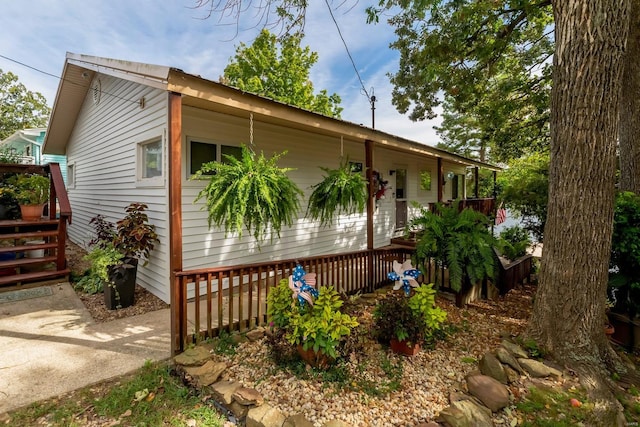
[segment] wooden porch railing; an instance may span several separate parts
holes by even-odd
[[[459,210],[462,210],[466,208],[470,208],[474,210],[482,213],[487,216],[493,216],[495,213],[495,198],[469,198],[465,199],[459,199]],[[431,212],[435,212],[436,203],[429,203],[429,209]],[[445,205],[449,205],[454,201],[449,201],[447,202],[441,202]]]
[[[387,273],[391,272],[394,260],[402,261],[410,257],[411,250],[406,248],[382,248],[348,253],[268,262],[246,265],[175,272],[174,277],[173,301],[171,305],[172,315],[172,349],[174,353],[183,351],[186,345],[204,338],[217,336],[222,331],[244,331],[266,323],[266,298],[271,288],[278,285],[280,280],[289,276],[297,264],[302,265],[307,273],[316,273],[318,286],[333,285],[338,292],[346,294],[355,294],[359,292],[369,292],[388,283]]]
[[[23,174],[32,173],[43,175],[50,179],[50,196],[48,204],[48,218],[43,218],[35,221],[13,220],[0,220],[0,241],[10,243],[0,247],[0,253],[4,257],[0,264],[0,286],[22,285],[27,282],[40,281],[68,275],[65,252],[66,243],[67,225],[71,223],[72,212],[59,164],[53,163],[45,165],[0,164],[0,174],[11,173]],[[45,250],[45,256],[32,258],[23,256],[34,250]],[[45,243],[34,246],[20,243],[27,239],[42,239]],[[47,267],[53,263],[53,268]]]

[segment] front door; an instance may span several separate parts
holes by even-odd
[[[396,183],[395,187],[396,205],[396,229],[403,229],[407,224],[407,175],[407,170],[404,168],[397,168],[395,171]]]

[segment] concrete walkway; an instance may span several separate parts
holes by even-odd
[[[51,295],[9,302],[0,302],[0,414],[40,400],[50,398],[104,380],[130,372],[141,367],[146,360],[162,360],[170,357],[170,310],[165,309],[150,313],[99,324],[95,323],[76,294],[68,283],[49,285]]]

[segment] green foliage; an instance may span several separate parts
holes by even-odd
[[[517,410],[521,413],[524,419],[521,425],[531,427],[567,427],[579,425],[583,425],[589,418],[590,414],[594,409],[594,403],[588,402],[588,398],[583,390],[572,388],[567,391],[558,391],[551,389],[544,389],[535,387],[531,387],[528,394],[520,401],[516,405]],[[571,399],[576,399],[581,402],[581,406],[577,407],[572,406]]]
[[[44,96],[38,92],[29,91],[23,84],[19,82],[18,76],[10,72],[4,72],[0,68],[0,140],[3,140],[15,132],[22,129],[46,126],[51,110],[47,105]]]
[[[49,199],[50,180],[44,176],[36,174],[21,174],[16,176],[15,189],[15,196],[19,203],[23,205],[37,205],[47,203]]]
[[[314,88],[310,78],[310,71],[312,67],[318,60],[317,52],[312,52],[308,46],[303,49],[300,45],[303,37],[302,33],[288,35],[278,38],[266,30],[262,30],[250,47],[242,43],[237,47],[235,56],[225,68],[222,82],[236,87],[240,89],[276,100],[291,105],[329,116],[339,118],[342,109],[339,105],[342,99],[336,94],[328,95],[327,90],[321,90],[319,94],[314,94]]]
[[[504,256],[510,260],[514,260],[525,255],[529,246],[531,245],[531,240],[528,231],[518,226],[513,226],[504,229],[501,233],[497,242],[497,246],[502,254]]]
[[[437,330],[441,329],[443,323],[446,319],[447,313],[435,305],[435,291],[432,284],[427,284],[413,289],[412,297],[406,297],[403,292],[389,292],[377,305],[374,312],[374,325],[376,338],[387,345],[391,339],[412,343],[423,343],[426,339],[430,339]]]
[[[494,161],[501,161],[534,151],[545,150],[549,142],[549,115],[551,79],[551,61],[547,61],[553,53],[553,14],[549,2],[532,2],[427,0],[403,2],[395,0],[380,0],[377,6],[368,8],[369,22],[376,22],[383,13],[392,13],[389,23],[394,27],[397,38],[390,46],[401,54],[398,71],[390,77],[393,85],[392,102],[401,113],[410,112],[410,119],[417,120],[434,117],[434,108],[440,104],[444,92],[444,119],[440,132],[445,144],[454,146],[463,140],[461,149],[480,158],[489,154]]]
[[[226,156],[226,162],[212,162],[204,164],[201,170],[196,173],[193,179],[206,178],[208,173],[213,172],[208,178],[209,182],[198,194],[195,201],[205,199],[205,208],[208,212],[208,223],[210,228],[214,225],[218,227],[224,225],[225,234],[236,232],[240,238],[244,228],[251,232],[259,245],[264,241],[269,230],[279,236],[283,225],[291,226],[299,207],[299,198],[303,193],[287,175],[291,169],[278,167],[277,162],[286,152],[266,159],[263,153],[257,155],[246,147],[242,145],[242,158],[238,160],[232,156]]]
[[[212,349],[216,354],[227,355],[233,355],[236,353],[236,349],[237,345],[234,341],[232,337],[228,332],[223,330],[218,337],[212,339]]]
[[[513,160],[509,163],[509,167],[498,175],[498,184],[501,189],[500,199],[504,201],[505,205],[509,210],[522,216],[524,228],[532,233],[538,241],[543,241],[544,228],[547,217],[547,213],[549,178],[549,154],[533,154],[528,156]]]
[[[633,318],[640,310],[640,196],[630,192],[620,192],[616,195],[610,263],[609,295],[614,302],[614,311],[628,314]]]
[[[331,225],[334,215],[344,214],[348,215],[356,213],[363,213],[367,200],[367,192],[366,181],[362,175],[358,172],[353,171],[347,157],[340,165],[338,169],[320,168],[327,174],[321,182],[313,186],[313,191],[309,199],[309,203],[307,213],[313,220],[320,220],[323,226]]]
[[[111,244],[107,244],[102,247],[95,247],[85,255],[84,259],[92,264],[91,265],[88,274],[84,275],[75,285],[75,288],[87,293],[92,294],[98,293],[103,291],[104,287],[109,285],[109,279],[108,268],[121,262],[124,255]]]
[[[425,329],[425,336],[430,337],[436,331],[440,329],[447,316],[447,312],[436,306],[435,300],[436,292],[433,288],[433,284],[428,284],[414,288],[414,293],[409,299],[409,306],[413,312],[418,314],[423,321]]]
[[[344,303],[334,288],[322,286],[319,290],[319,296],[315,300],[313,306],[306,305],[302,308],[294,310],[290,319],[286,338],[292,345],[302,345],[304,350],[313,349],[314,352],[323,354],[334,359],[338,357],[338,347],[346,336],[350,334],[352,329],[358,326],[358,322],[350,316],[341,312],[340,308]]]
[[[436,204],[436,213],[432,213],[428,209],[422,208],[419,214],[410,223],[410,228],[418,230],[415,257],[415,264],[424,272],[429,259],[433,258],[438,265],[443,265],[448,268],[451,288],[456,291],[460,291],[465,277],[469,279],[472,284],[480,280],[493,277],[495,262],[493,249],[494,239],[488,230],[488,218],[481,213],[470,209],[459,211],[458,202],[453,202],[450,207],[442,204]]]
[[[272,327],[283,329],[287,328],[291,317],[293,313],[295,301],[292,297],[292,292],[288,285],[288,280],[285,279],[280,280],[279,285],[269,290],[267,297],[267,313],[271,328]]]

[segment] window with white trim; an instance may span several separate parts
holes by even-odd
[[[224,163],[226,160],[226,156],[231,156],[240,160],[242,151],[241,146],[227,145],[205,140],[206,139],[187,138],[188,154],[188,176],[193,176],[196,172],[200,170],[203,164],[215,161],[220,161]]]
[[[144,180],[152,180],[163,176],[163,152],[162,139],[159,137],[148,141],[143,142],[139,144],[139,156],[140,162],[139,179]]]
[[[67,182],[66,184],[67,188],[75,188],[75,163],[68,163],[67,166]]]

